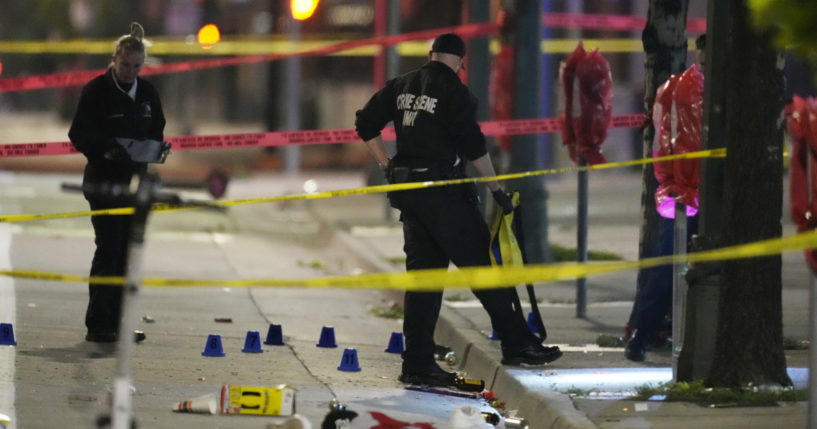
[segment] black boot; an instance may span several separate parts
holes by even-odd
[[[398,379],[405,384],[409,384],[444,387],[452,386],[457,378],[455,373],[445,371],[439,367],[435,362],[424,365],[408,365],[404,364],[402,372]]]
[[[625,357],[629,360],[637,362],[641,362],[645,360],[646,350],[644,341],[641,335],[637,332],[633,337],[628,343],[625,348]]]

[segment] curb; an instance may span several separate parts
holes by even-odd
[[[436,332],[438,339],[450,345],[458,353],[462,350],[460,360],[461,369],[486,381],[486,386],[505,402],[515,404],[519,415],[527,420],[531,429],[593,429],[598,428],[584,413],[576,409],[569,396],[555,391],[547,390],[534,390],[527,387],[508,372],[509,367],[501,365],[499,360],[500,353],[498,345],[494,346],[493,342],[472,327],[463,325],[471,323],[454,310],[443,306]]]
[[[472,323],[455,311],[443,305],[440,313],[435,334],[435,340],[450,347],[458,357],[457,368],[486,381],[486,386],[506,402],[515,404],[518,408],[518,414],[528,420],[531,429],[593,429],[598,428],[584,413],[576,409],[569,396],[555,391],[536,391],[528,388],[513,377],[499,362],[500,351],[497,342],[496,346],[474,327]],[[314,209],[310,211],[320,225],[318,236],[330,248],[354,266],[370,272],[388,272],[393,270],[393,266],[384,262],[375,249],[356,239],[347,232],[335,226]],[[402,303],[403,293],[397,290],[382,290],[383,294],[396,301]]]
[[[519,415],[526,418],[531,425],[531,429],[545,428],[554,429],[594,429],[598,427],[582,412],[577,410],[569,396],[555,391],[547,390],[536,391],[528,388],[511,375],[503,367],[498,372],[497,377],[493,386],[499,397],[510,403],[518,404]]]

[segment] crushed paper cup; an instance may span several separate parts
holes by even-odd
[[[295,414],[280,422],[273,423],[273,422],[267,424],[266,429],[312,429],[312,425],[311,422],[301,415]]]
[[[472,429],[481,428],[492,429],[494,426],[486,422],[479,408],[470,405],[458,407],[452,410],[450,416],[448,424],[445,428],[449,429]]]
[[[196,398],[179,402],[173,407],[173,411],[180,412],[210,414],[216,414],[218,405],[215,395],[211,394],[207,394]]]

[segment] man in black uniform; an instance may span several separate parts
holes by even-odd
[[[486,147],[486,141],[475,119],[477,100],[456,75],[463,66],[465,45],[460,36],[447,32],[434,39],[428,62],[421,68],[391,80],[356,113],[356,130],[385,172],[390,183],[438,180],[464,177],[464,160],[470,160],[482,177],[495,175]],[[401,210],[401,220],[403,224],[407,270],[446,268],[450,261],[461,267],[490,265],[489,249],[490,233],[478,209],[475,184],[471,184],[394,192],[388,195],[392,205]],[[442,292],[407,292],[405,296],[405,315],[403,328],[406,342],[400,382],[444,386],[454,383],[455,375],[441,369],[434,360],[433,334],[441,306]],[[522,310],[513,306],[513,287],[474,291],[491,318],[492,326],[502,343],[503,365],[543,365],[561,357],[559,347],[544,347],[528,329]],[[397,154],[389,160],[380,132],[389,121],[393,121],[397,138]],[[513,209],[510,199],[495,180],[487,184],[497,202],[507,213]]]

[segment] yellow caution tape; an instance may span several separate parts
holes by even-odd
[[[817,248],[817,231],[809,231],[792,236],[765,240],[717,249],[680,255],[672,255],[645,259],[638,261],[625,261],[496,267],[480,267],[462,268],[455,271],[443,269],[420,270],[401,273],[381,273],[313,278],[289,279],[249,279],[227,280],[203,279],[142,278],[142,283],[147,286],[197,287],[301,287],[319,288],[336,287],[354,289],[392,289],[422,291],[438,291],[448,287],[459,286],[481,289],[573,279],[626,270],[633,270],[671,264],[710,262],[775,255],[783,252]],[[0,275],[39,280],[104,284],[124,284],[124,277],[86,277],[46,272],[17,270],[1,270]]]
[[[32,214],[4,215],[0,216],[0,223],[7,222],[5,223],[42,220],[99,215],[131,215],[135,212],[133,207],[121,207],[123,208],[105,209],[75,212],[48,214]],[[196,207],[186,207],[172,206],[165,204],[157,204],[153,206],[152,211],[175,211],[190,210]]]
[[[335,44],[344,40],[312,40],[292,41],[272,39],[254,40],[224,40],[206,47],[196,42],[190,42],[183,40],[153,40],[149,50],[150,55],[196,55],[200,56],[257,55],[284,54],[317,49]],[[115,44],[109,40],[27,41],[0,41],[0,53],[11,54],[99,54],[110,55]],[[581,40],[587,50],[599,49],[603,53],[643,52],[642,41],[637,39],[572,39],[556,40],[550,39],[541,41],[542,53],[571,53]],[[428,41],[410,41],[396,44],[396,50],[400,56],[428,56],[429,45]],[[330,54],[334,56],[372,56],[380,52],[379,44],[353,48]],[[499,53],[500,43],[494,39],[490,44],[490,51],[494,54]],[[694,39],[688,39],[689,50],[695,48]]]
[[[468,178],[371,186],[303,194],[235,200],[215,201],[210,205],[226,207],[249,204],[284,201],[320,199],[352,195],[379,193],[443,186],[475,182],[488,182],[496,180],[511,180],[545,175],[565,173],[569,172],[599,170],[685,159],[692,159],[722,157],[726,156],[726,149],[709,150],[659,157],[600,164],[590,166],[550,169],[506,174],[488,177]],[[49,214],[30,214],[4,215],[0,216],[0,222],[18,222],[98,215],[126,215],[133,214],[133,207],[78,212]],[[155,212],[189,210],[197,207],[184,207],[159,204],[152,207]]]

